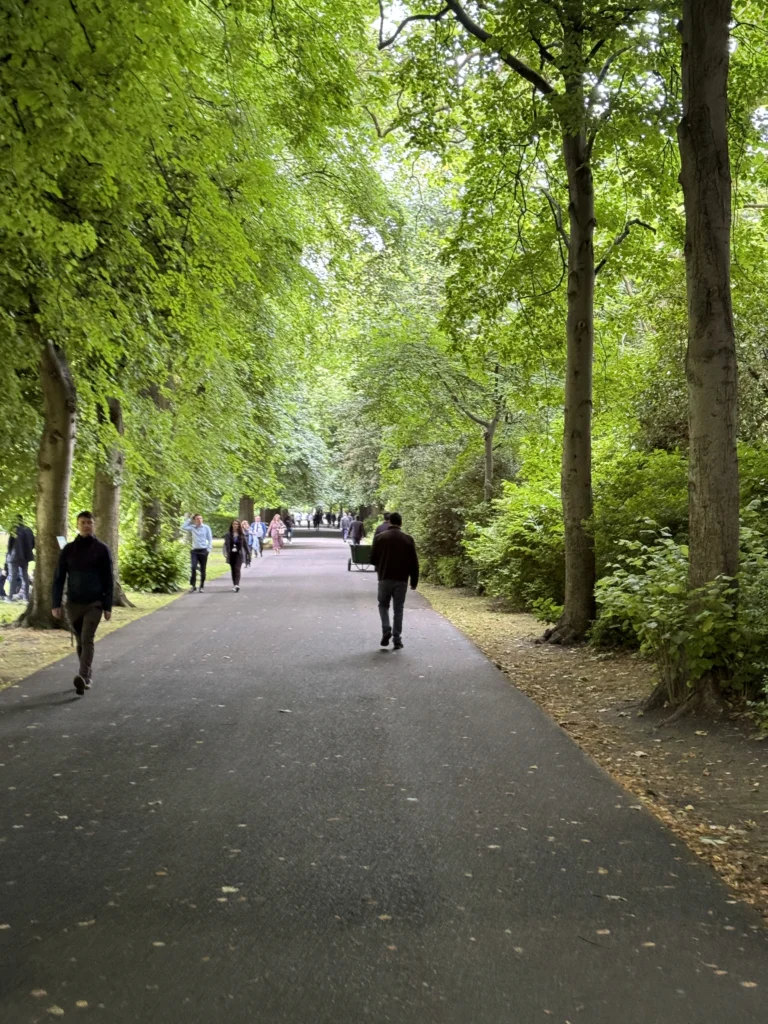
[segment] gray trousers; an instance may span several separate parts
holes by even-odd
[[[9,565],[10,569],[10,596],[12,599],[21,588],[23,580],[23,596],[25,600],[29,601],[29,588],[30,584],[28,572],[28,561],[15,561],[11,560]]]
[[[378,587],[378,604],[381,620],[383,634],[387,634],[391,631],[395,643],[401,639],[404,607],[408,586],[407,582],[392,580],[379,580]],[[393,624],[390,628],[389,606],[391,600],[393,607]]]
[[[90,680],[94,653],[95,634],[102,617],[103,611],[101,601],[87,604],[67,603],[66,608],[67,618],[76,637],[77,643],[77,653],[80,660],[79,673],[85,680]]]

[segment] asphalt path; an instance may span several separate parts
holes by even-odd
[[[0,1022],[15,1024],[86,1015],[111,1024],[200,1021],[209,1024],[531,1024],[542,1021],[600,1024],[744,1024],[766,1020],[768,941],[758,918],[579,749],[418,594],[408,593],[403,651],[380,651],[374,574],[347,571],[346,549],[338,540],[300,533],[293,547],[245,572],[239,595],[222,578],[97,643],[94,688],[81,699],[72,690],[73,657],[40,672],[0,696]]]

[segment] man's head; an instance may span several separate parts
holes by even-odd
[[[78,534],[82,537],[92,536],[94,532],[94,518],[92,512],[85,510],[79,513],[77,517],[77,528]]]
[[[389,512],[384,512],[383,515],[383,519],[386,523],[391,521],[391,513]]]
[[[393,512],[390,516],[389,521],[391,526],[402,527],[402,517],[398,512]]]
[[[200,527],[203,523],[203,519],[202,515],[198,513],[193,516],[193,521],[196,527]]]

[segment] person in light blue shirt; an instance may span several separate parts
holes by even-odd
[[[190,580],[191,592],[195,592],[197,588],[197,570],[200,569],[200,584],[199,591],[203,593],[206,574],[208,556],[212,549],[213,538],[210,527],[203,523],[203,517],[199,514],[188,516],[181,529],[191,534],[191,575]]]
[[[263,557],[263,543],[267,530],[267,525],[262,521],[260,516],[256,515],[254,521],[251,525],[249,531],[249,540],[254,557]]]

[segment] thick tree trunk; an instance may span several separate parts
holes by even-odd
[[[594,338],[594,289],[595,273],[593,241],[595,220],[593,182],[586,136],[583,132],[564,135],[563,148],[569,188],[569,221],[567,342],[564,429],[561,484],[564,520],[565,560],[565,599],[562,617],[554,629],[545,634],[545,639],[557,643],[570,643],[582,638],[594,616],[595,557],[593,540],[588,525],[593,509],[591,462],[592,371]]]
[[[686,363],[689,403],[689,511],[690,587],[699,587],[720,575],[735,576],[739,563],[739,493],[736,442],[738,418],[737,397],[737,368],[730,284],[731,187],[727,130],[728,108],[727,97],[731,0],[684,0],[682,30],[683,117],[678,130],[686,220],[686,256],[688,313],[688,345]]]
[[[254,519],[254,498],[247,496],[241,496],[239,504],[239,520],[247,520],[250,524]]]
[[[124,464],[124,456],[119,440],[111,440],[105,445],[101,460],[96,466],[94,480],[93,510],[96,522],[96,532],[112,552],[114,570],[113,603],[116,607],[134,607],[124,593],[119,580],[119,530],[121,487]],[[119,439],[124,433],[121,404],[118,398],[107,398],[108,419]],[[98,408],[99,423],[106,426],[107,416],[103,408]]]
[[[38,457],[38,471],[34,584],[30,603],[19,620],[20,624],[37,628],[57,628],[63,624],[52,617],[52,583],[60,552],[57,536],[67,537],[69,492],[76,428],[77,399],[75,389],[64,353],[49,339],[42,348],[40,363],[44,422]]]
[[[141,502],[140,517],[140,539],[157,551],[161,540],[162,522],[162,504],[160,498],[144,497]]]

